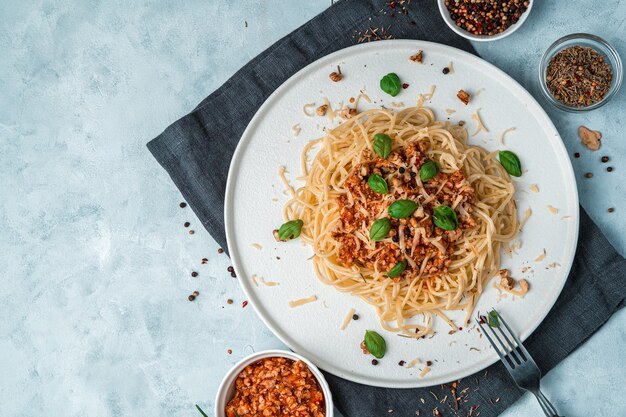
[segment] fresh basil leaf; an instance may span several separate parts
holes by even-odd
[[[374,150],[381,158],[385,159],[390,155],[392,145],[392,141],[390,137],[385,134],[379,133],[374,135]]]
[[[375,192],[381,194],[386,194],[389,192],[387,182],[381,176],[376,174],[371,174],[368,179],[368,184],[371,189]]]
[[[433,219],[435,226],[447,231],[455,230],[458,226],[458,222],[456,214],[454,210],[448,206],[443,205],[436,207],[433,211]]]
[[[406,218],[412,215],[418,207],[417,203],[411,200],[398,200],[391,204],[388,210],[389,215],[394,218],[399,219]]]
[[[501,164],[509,174],[516,177],[520,177],[522,174],[521,164],[519,159],[516,154],[510,151],[506,150],[499,152],[499,160]]]
[[[375,242],[380,241],[386,238],[391,228],[391,221],[387,218],[382,218],[375,221],[372,225],[370,232],[370,240]]]
[[[385,355],[386,351],[386,343],[384,339],[376,332],[371,330],[366,330],[364,338],[364,342],[367,349],[372,355],[379,359],[381,359]]]
[[[439,167],[436,162],[431,160],[426,160],[422,165],[420,169],[420,178],[422,183],[426,182],[436,176],[439,172]]]
[[[389,278],[395,278],[399,276],[403,273],[406,268],[407,264],[407,260],[405,260],[398,263],[386,273]]]
[[[280,240],[288,240],[297,238],[300,235],[302,226],[303,226],[303,221],[298,219],[299,220],[292,220],[284,224],[280,227],[278,231],[278,235]]]
[[[393,73],[389,73],[383,77],[380,81],[380,88],[386,93],[394,97],[400,93],[402,87],[400,79],[397,74]]]
[[[195,405],[195,406],[200,413],[201,413],[203,417],[208,417],[206,413],[196,404]],[[237,417],[239,417],[238,415]]]
[[[488,314],[487,318],[487,322],[490,327],[495,328],[499,327],[499,318],[495,310],[491,310]]]

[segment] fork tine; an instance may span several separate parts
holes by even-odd
[[[492,331],[496,334],[498,330],[508,345],[504,345],[510,348],[505,350],[508,351],[508,355],[519,365],[527,359],[520,354],[520,353],[516,351],[516,345],[512,343],[510,339],[502,329],[502,327],[498,325]],[[495,309],[491,309],[496,312],[496,314],[501,321],[501,317]],[[522,343],[518,343],[518,345],[520,344]],[[510,333],[510,328],[509,331]]]
[[[489,342],[500,358],[502,363],[508,368],[506,369],[512,370],[512,366],[510,365],[509,361],[506,360],[504,355],[503,355],[498,347],[494,342],[487,331],[486,331],[485,327],[480,321],[476,319],[476,321],[481,329],[483,334],[485,335]]]
[[[496,310],[496,315],[497,315],[501,323],[503,324],[515,341],[519,350],[523,357],[527,360],[532,360],[532,358],[526,349],[517,335],[512,330],[498,312]]]

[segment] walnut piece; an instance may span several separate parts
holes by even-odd
[[[600,140],[602,136],[601,132],[588,129],[587,127],[581,125],[578,130],[578,132],[583,144],[589,149],[593,151],[597,151],[601,146],[601,142]]]
[[[421,50],[415,54],[410,57],[410,60],[414,62],[421,63],[423,62],[423,51]]]
[[[370,353],[366,346],[364,341],[362,341],[360,345],[360,347],[362,350],[363,354],[367,354],[366,355]]]
[[[342,80],[343,76],[341,70],[339,66],[337,66],[337,71],[335,72],[336,71],[331,72],[329,76],[332,81],[334,82],[338,82]]]
[[[470,100],[470,96],[468,93],[461,89],[457,94],[457,97],[466,105],[468,104]]]
[[[320,105],[316,110],[317,115],[322,116],[323,116],[326,114],[328,107],[328,105]]]

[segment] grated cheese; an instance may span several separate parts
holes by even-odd
[[[456,110],[455,109],[447,108],[445,110],[448,116],[449,115],[450,115],[456,112]]]
[[[414,359],[407,363],[406,368],[411,368],[420,363],[422,363],[421,362],[420,358],[414,358]]]
[[[532,214],[532,210],[531,207],[528,207],[525,212],[524,215],[524,216],[520,223],[519,229],[521,230],[529,218]]]
[[[477,122],[477,127],[476,131],[471,136],[475,136],[482,131],[489,132],[488,128],[485,126],[479,114],[480,108],[478,108],[474,113],[471,118]]]
[[[448,63],[449,74],[453,74],[454,72],[453,62],[451,60],[449,64]]]
[[[500,144],[504,144],[505,135],[510,132],[513,131],[517,130],[516,129],[515,127],[510,127],[512,128],[508,128],[503,131],[500,137]]]
[[[290,301],[288,304],[290,308],[293,308],[297,307],[313,302],[317,301],[317,297],[314,295],[307,298],[299,299]]]
[[[421,372],[419,375],[420,378],[422,378],[427,374],[430,372],[431,368],[429,367],[425,367]]]
[[[552,206],[553,205],[548,205],[547,207],[550,212],[555,215],[556,214],[558,213],[558,209]]]
[[[315,105],[315,104],[313,101],[312,103],[308,103],[304,105],[302,109],[304,113],[307,117],[312,117],[314,116],[314,112],[312,113],[307,110],[312,109],[314,109]]]
[[[301,132],[301,128],[299,124],[294,124],[291,129],[294,136],[298,136]]]
[[[542,253],[538,256],[537,257],[534,261],[536,262],[540,262],[544,260],[546,256],[546,249],[544,248]]]
[[[535,184],[531,184],[530,189],[533,192],[538,193],[539,191],[539,189],[537,185]]]
[[[263,249],[262,248],[262,245],[261,245],[258,243],[253,243],[251,246],[256,249],[259,250]]]

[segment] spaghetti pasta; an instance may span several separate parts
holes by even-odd
[[[398,111],[387,109],[365,111],[353,117],[306,146],[302,155],[302,186],[296,189],[287,184],[292,197],[284,207],[284,217],[289,220],[301,219],[304,223],[300,237],[314,249],[313,263],[316,274],[323,283],[334,286],[337,290],[359,296],[375,308],[385,329],[418,338],[432,332],[433,316],[439,317],[456,330],[456,326],[443,311],[464,310],[466,324],[485,285],[500,270],[500,246],[514,238],[519,230],[512,181],[498,161],[482,147],[467,145],[468,133],[463,127],[436,120],[432,111],[420,106]],[[381,241],[370,241],[369,230],[374,220],[387,216],[388,207],[399,198],[410,199],[420,206],[409,219],[392,219],[392,232]],[[390,192],[383,194],[369,194],[356,186],[372,169],[386,172]],[[433,208],[445,202],[454,210],[459,219],[458,229],[449,231],[438,230],[433,224]],[[384,133],[393,139],[392,156],[383,162],[374,152],[374,135]],[[419,167],[426,160],[435,161],[440,170],[435,181],[424,183],[420,180]],[[402,259],[406,267],[396,279],[387,277],[390,266]],[[347,222],[347,215],[355,215],[360,221]],[[409,187],[401,180],[403,176],[414,184]],[[312,151],[318,152],[309,164],[308,157]],[[425,316],[418,322],[412,318],[420,314]]]

